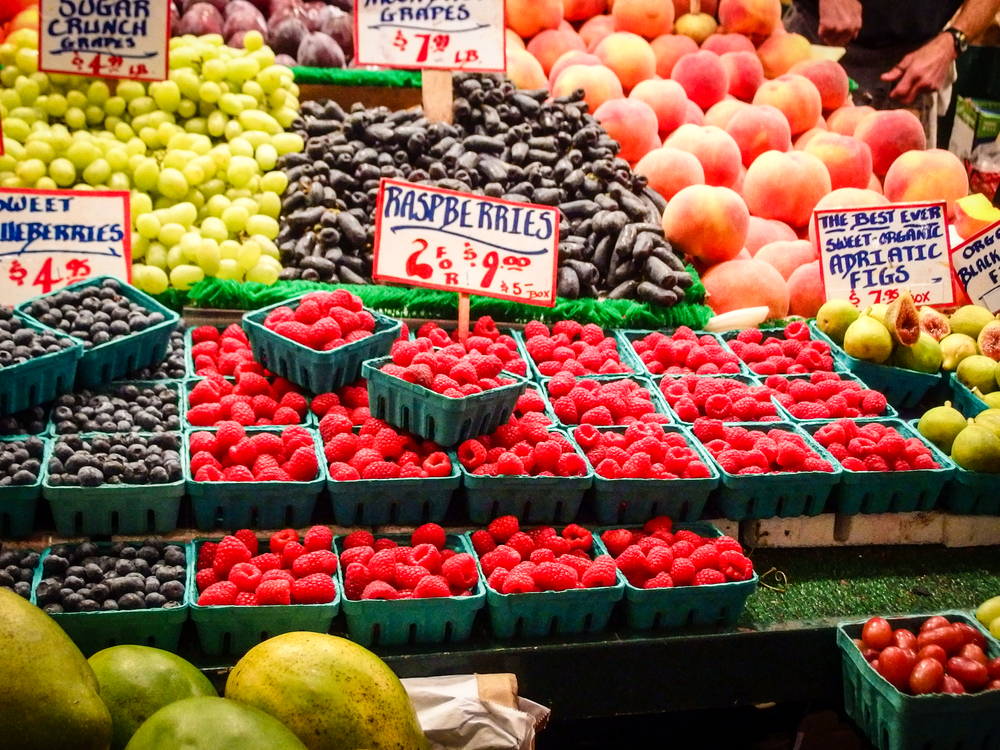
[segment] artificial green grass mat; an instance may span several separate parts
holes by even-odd
[[[1000,594],[1000,555],[993,547],[947,548],[940,546],[900,546],[893,547],[818,548],[804,549],[757,549],[752,555],[755,569],[764,582],[779,586],[773,575],[763,576],[773,567],[785,573],[789,579],[783,593],[762,586],[749,598],[740,625],[769,625],[782,622],[825,619],[860,619],[867,616],[935,612],[952,609],[973,610],[986,599]]]
[[[292,68],[295,84],[321,84],[343,86],[368,86],[417,88],[421,86],[421,72],[413,70],[395,70],[391,69],[379,70],[331,68],[316,68],[300,66]]]

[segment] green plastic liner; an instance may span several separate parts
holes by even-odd
[[[297,66],[292,68],[295,84],[308,84],[349,86],[371,86],[416,88],[421,86],[421,71],[403,70],[378,70],[331,68],[318,68]]]

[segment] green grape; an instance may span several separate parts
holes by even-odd
[[[287,176],[284,172],[280,171],[271,171],[262,176],[261,187],[263,191],[275,193],[280,195],[284,193],[288,185],[288,180]]]
[[[0,181],[0,187],[9,188],[20,188],[25,186],[20,179],[16,175],[11,177],[7,177]]]
[[[225,211],[231,207],[231,202],[225,195],[216,195],[209,198],[206,204],[206,209],[211,216],[220,218]]]
[[[243,280],[243,269],[235,259],[230,259],[224,258],[220,261],[219,268],[216,274],[216,278],[238,281]]]
[[[231,140],[242,134],[242,127],[237,120],[228,120],[225,126],[223,135],[227,140]]]
[[[231,116],[236,116],[243,110],[243,104],[236,94],[226,93],[221,96],[217,103],[220,110],[225,113]]]
[[[160,243],[150,243],[145,255],[147,265],[156,267],[165,270],[168,266],[168,254],[166,249]]]
[[[298,117],[298,102],[295,102],[294,107],[288,106],[287,105],[277,110],[273,116],[283,128],[289,128]],[[285,134],[288,135],[296,135],[294,134]],[[300,138],[300,136],[295,136]]]
[[[241,137],[238,137],[231,140],[228,145],[229,147],[229,152],[232,156],[249,157],[254,155],[254,147],[245,139]]]
[[[183,98],[177,108],[177,113],[180,117],[185,119],[192,118],[198,111],[198,104],[189,98]]]
[[[93,161],[84,169],[83,176],[84,180],[90,185],[95,186],[102,184],[111,176],[111,168],[106,159],[101,158]]]
[[[13,87],[17,79],[21,76],[21,72],[16,67],[12,66],[11,67],[7,67],[0,71],[0,84],[2,84],[6,87]],[[17,93],[15,90],[13,93]]]
[[[140,258],[145,258],[147,252],[151,243],[147,238],[139,236],[136,232],[132,232],[130,240],[131,252],[133,260]]]
[[[12,67],[14,64],[14,57],[17,47],[8,41],[0,45],[0,65],[7,67]]]
[[[257,172],[258,166],[256,161],[248,156],[233,156],[230,160],[230,162],[226,172],[228,181],[237,188],[241,188],[247,185]]]
[[[249,212],[241,206],[232,206],[223,212],[221,219],[229,233],[233,234],[237,234],[245,228],[246,223],[250,216]]]
[[[207,199],[224,194],[225,190],[225,183],[220,179],[210,179],[201,185],[201,191],[206,198]]]
[[[301,152],[304,148],[304,141],[302,137],[295,133],[282,133],[272,137],[271,143],[275,148],[280,156],[290,153],[296,153]]]
[[[66,158],[68,158],[78,170],[83,170],[94,160],[100,158],[101,154],[100,150],[94,144],[80,140],[76,140],[65,152]]]
[[[21,76],[15,82],[15,90],[20,100],[21,104],[28,106],[32,105],[38,98],[40,94],[40,90],[37,82],[31,78]]]
[[[58,186],[53,179],[47,176],[40,177],[34,186],[38,189],[45,190],[54,190],[58,188]]]
[[[157,238],[164,246],[171,247],[178,244],[187,231],[183,225],[175,223],[169,223],[163,225],[160,229]]]
[[[89,105],[84,111],[85,117],[88,124],[95,125],[103,121],[105,117],[105,113],[101,107],[94,105]]]
[[[103,105],[106,113],[111,116],[119,117],[125,113],[127,105],[126,101],[121,96],[110,97]]]
[[[260,70],[260,65],[258,61],[252,57],[247,56],[230,60],[227,66],[227,72],[226,77],[228,81],[234,84],[241,84],[257,75]]]
[[[201,268],[191,265],[178,265],[171,270],[170,275],[170,282],[172,286],[182,291],[187,291],[195,284],[204,279],[205,275]]]
[[[241,88],[242,93],[252,96],[258,102],[263,101],[265,95],[263,89],[259,83],[255,81],[248,81],[243,84]]]
[[[111,167],[112,170],[117,172],[124,171],[129,168],[129,155],[127,151],[124,147],[116,147],[108,150],[105,154],[105,158]]]
[[[116,171],[111,174],[109,181],[108,179],[107,187],[112,190],[121,191],[127,191],[131,189],[132,185],[131,179],[127,173],[120,171]]]
[[[204,156],[208,154],[212,147],[212,143],[210,139],[203,134],[192,133],[193,137],[192,141],[191,150],[200,156]]]
[[[208,131],[207,121],[203,118],[199,117],[192,117],[186,121],[185,128],[189,133],[206,135]]]
[[[33,49],[20,48],[15,55],[15,64],[20,71],[26,74],[32,74],[38,71],[38,54],[37,49]]]
[[[62,95],[58,93],[54,93],[47,96],[45,104],[45,111],[52,117],[62,117],[68,109],[68,104],[66,98]]]
[[[156,129],[148,126],[143,128],[139,131],[138,136],[148,148],[157,149],[161,146],[158,133]]]
[[[104,80],[99,79],[91,81],[86,94],[87,100],[92,104],[100,106],[104,105],[109,99],[111,95],[109,86]]]
[[[254,235],[249,238],[262,249],[262,254],[270,257],[276,260],[280,260],[280,252],[272,240],[261,235]]]
[[[204,102],[213,103],[219,102],[223,94],[221,88],[218,83],[211,81],[206,81],[200,85],[198,93],[199,99]]]
[[[205,238],[202,242],[197,252],[196,262],[206,275],[211,276],[216,275],[220,267],[221,257],[218,241],[210,238]]]
[[[166,168],[181,169],[188,163],[198,156],[194,152],[179,148],[174,150],[168,150],[161,162],[162,167]]]
[[[137,98],[144,96],[146,92],[146,88],[141,82],[129,80],[122,80],[117,83],[116,90],[116,95],[124,99],[127,103]]]
[[[13,174],[13,171],[16,167],[16,160],[9,154],[0,155],[0,173],[8,172]]]
[[[257,30],[250,30],[244,36],[244,46],[247,51],[254,52],[261,49],[264,43],[263,35]]]
[[[259,244],[251,240],[247,240],[241,245],[236,258],[242,269],[248,270],[254,267],[260,260],[262,253],[262,249]]]
[[[259,212],[259,207],[257,203],[253,198],[241,197],[232,201],[232,206],[239,206],[246,209],[248,216],[254,215]]]
[[[74,107],[67,110],[64,118],[68,126],[73,129],[78,130],[86,127],[87,121],[84,111]]]
[[[229,259],[235,261],[241,246],[240,243],[234,240],[227,239],[219,243],[220,255],[223,260]]]
[[[15,140],[5,137],[4,138],[4,152],[17,161],[25,158],[25,151],[23,146]]]
[[[162,268],[147,266],[143,275],[143,290],[148,293],[154,295],[161,294],[167,290],[170,284],[170,279]]]
[[[118,125],[125,124],[121,118],[109,115],[104,119],[104,127],[110,136],[114,137],[114,132]]]
[[[201,73],[205,80],[210,82],[219,83],[226,77],[227,64],[215,58],[214,60],[207,60],[202,66]]]
[[[183,166],[182,173],[189,185],[198,185],[205,181],[206,175],[202,166],[196,162],[192,161]]]
[[[268,216],[258,214],[249,218],[246,227],[246,232],[251,235],[256,234],[260,234],[272,240],[278,235],[279,227],[277,220]]]
[[[262,171],[267,172],[275,168],[278,157],[276,148],[271,143],[264,143],[256,148],[255,157]]]
[[[149,96],[140,96],[128,102],[127,110],[132,116],[153,113],[157,108],[156,102]]]
[[[246,130],[241,134],[240,138],[248,143],[254,152],[261,145],[270,142],[270,135],[264,131],[256,130]]]
[[[279,90],[282,82],[282,77],[272,66],[264,69],[257,75],[256,80],[265,94],[269,95]]]
[[[167,80],[160,82],[154,83],[150,85],[150,92],[154,100],[161,111],[168,112],[175,112],[178,108],[181,102],[181,93],[180,88],[175,81]]]
[[[225,194],[232,202],[240,198],[252,198],[253,193],[245,189],[230,188],[226,190]]]
[[[151,158],[145,158],[141,164],[134,170],[133,177],[137,188],[146,192],[153,190],[157,185],[159,177],[159,167],[155,159]]]
[[[179,246],[174,246],[166,250],[166,265],[168,268],[173,269],[181,265],[185,264],[186,260],[182,250]]]
[[[6,138],[23,142],[31,132],[30,126],[22,120],[8,117],[3,119],[3,130]]]
[[[218,137],[222,136],[229,121],[228,117],[220,111],[215,110],[206,118],[208,134],[214,137]]]
[[[142,237],[149,239],[157,238],[160,232],[161,227],[161,223],[157,217],[151,213],[144,213],[136,217],[135,222],[136,229]]]
[[[139,137],[133,136],[127,141],[126,148],[130,155],[145,155],[147,152],[147,146]]]
[[[265,257],[259,263],[245,272],[246,280],[271,285],[277,281],[281,269],[276,269],[273,265],[264,263]]]
[[[130,198],[130,206],[133,217],[152,211],[152,201],[147,194],[137,191],[132,191]]]
[[[15,172],[18,178],[26,185],[33,185],[42,177],[46,174],[47,168],[45,162],[39,159],[26,159],[18,163]]]
[[[220,242],[228,238],[229,232],[225,224],[222,219],[210,216],[203,220],[200,227],[202,236]]]
[[[166,210],[172,207],[176,203],[173,199],[160,195],[155,198],[154,203],[154,211]]]
[[[190,227],[196,219],[198,211],[194,204],[186,201],[172,204],[167,210],[164,215],[167,221],[181,224],[186,227]]]

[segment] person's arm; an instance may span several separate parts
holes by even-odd
[[[818,34],[823,41],[832,46],[845,46],[857,36],[862,26],[862,6],[859,0],[819,0],[819,23]]]
[[[886,81],[898,81],[891,93],[892,97],[904,104],[911,104],[919,94],[940,89],[950,66],[957,56],[952,35],[942,32],[928,43],[906,56],[891,70],[881,77]],[[1000,0],[966,0],[951,26],[963,32],[970,40],[984,32],[1000,9]]]

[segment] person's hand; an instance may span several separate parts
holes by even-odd
[[[859,0],[819,0],[819,27],[818,32],[821,39],[831,46],[844,46],[857,37],[862,25],[862,7]]]
[[[926,44],[906,56],[892,69],[880,77],[885,81],[899,81],[889,95],[903,104],[911,104],[917,96],[923,93],[939,90],[943,84],[951,64],[956,58],[953,39],[950,34],[942,33]]]

